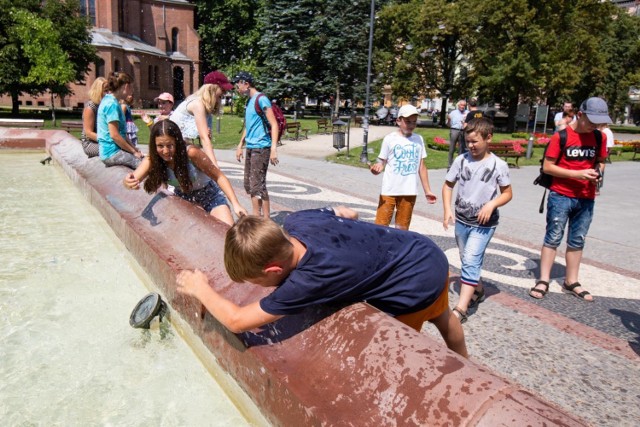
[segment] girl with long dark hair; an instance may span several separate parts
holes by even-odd
[[[161,186],[172,185],[177,196],[200,206],[217,219],[230,225],[234,223],[232,214],[226,200],[231,202],[233,210],[238,217],[247,214],[246,210],[241,206],[228,179],[220,169],[214,165],[202,149],[190,144],[186,144],[177,124],[167,118],[155,124],[151,129],[149,147],[149,155],[143,159],[139,167],[124,178],[124,186],[130,189],[139,189],[142,181],[146,179],[144,183],[144,189],[149,193],[156,192]]]

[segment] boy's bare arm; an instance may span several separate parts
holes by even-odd
[[[437,201],[437,197],[431,190],[428,177],[428,171],[426,166],[421,159],[419,169],[419,177],[422,184],[426,199],[429,204],[433,204]]]
[[[477,216],[479,224],[484,224],[489,221],[493,212],[496,208],[500,207],[508,203],[512,198],[512,188],[510,184],[506,186],[500,186],[501,195],[496,198],[490,201],[485,204],[479,211]]]
[[[270,314],[261,309],[259,302],[255,302],[245,306],[239,306],[219,294],[210,287],[206,275],[199,270],[192,271],[184,270],[179,273],[177,277],[177,291],[182,294],[192,296],[199,300],[212,315],[229,330],[234,333],[240,333],[275,321],[283,316]]]
[[[451,207],[452,191],[455,184],[447,181],[443,185],[442,191],[443,207],[444,211],[443,218],[443,226],[445,230],[448,230],[448,226],[455,220],[452,214]]]
[[[352,209],[345,206],[339,205],[341,206],[337,206],[333,207],[334,212],[336,216],[339,216],[345,218],[356,220],[358,219],[358,212]]]

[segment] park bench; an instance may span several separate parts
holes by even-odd
[[[44,119],[0,119],[0,127],[25,128],[35,128],[42,129],[44,126]]]
[[[504,141],[502,142],[495,142],[489,143],[489,150],[497,156],[503,158],[508,162],[508,158],[515,158],[515,162],[514,167],[519,168],[518,162],[520,157],[524,156],[524,152],[517,149],[514,143],[516,141]],[[519,145],[518,143],[518,148],[520,148]]]
[[[60,123],[60,127],[65,130],[69,132],[74,131],[82,131],[83,127],[83,123],[82,121],[62,120]]]
[[[293,140],[308,139],[308,135],[309,129],[301,128],[301,122],[287,122],[285,129],[285,138]]]
[[[363,117],[357,116],[355,117],[354,118],[354,127],[361,127],[363,123]]]
[[[636,156],[639,152],[640,154],[640,142],[633,142],[630,144],[632,148],[632,152],[634,153],[632,160],[636,160]]]
[[[331,122],[327,119],[318,119],[317,122],[318,132],[316,133],[321,134],[328,134],[332,133],[333,126]]]

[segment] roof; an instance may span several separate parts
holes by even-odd
[[[129,36],[125,36],[114,33],[108,29],[100,28],[94,28],[92,31],[92,45],[100,47],[109,47],[121,49],[125,51],[144,53],[166,57],[169,55],[164,51],[146,43],[139,39]]]

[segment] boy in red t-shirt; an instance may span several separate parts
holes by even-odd
[[[547,205],[547,224],[543,247],[541,251],[540,276],[535,285],[529,292],[530,297],[541,299],[548,293],[551,269],[555,259],[557,249],[563,237],[565,228],[568,222],[566,261],[566,276],[562,286],[563,290],[586,301],[593,301],[591,294],[582,288],[577,279],[586,236],[592,219],[596,187],[604,171],[606,154],[606,136],[602,135],[602,140],[598,147],[595,134],[597,125],[603,123],[611,123],[606,102],[602,98],[592,97],[583,102],[577,115],[577,120],[566,127],[567,137],[564,153],[560,154],[560,140],[558,132],[552,136],[543,165],[544,172],[554,177]]]

